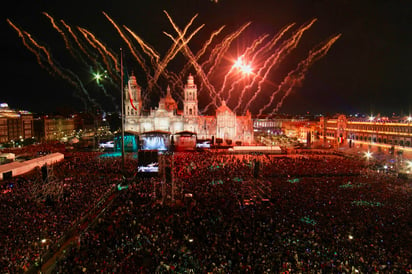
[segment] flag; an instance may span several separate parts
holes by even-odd
[[[129,99],[132,107],[137,111],[137,109],[134,105],[133,101],[133,97],[131,93],[131,88],[129,78],[129,76],[126,68],[126,73],[123,73],[123,69],[124,65],[121,66],[122,71],[121,73],[123,80],[122,78],[123,83],[127,82],[128,88],[127,88],[129,95]],[[123,57],[122,54],[121,57]],[[124,92],[123,90],[122,92]],[[123,65],[123,62],[122,63]]]

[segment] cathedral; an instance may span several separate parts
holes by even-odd
[[[174,135],[183,132],[190,132],[196,134],[197,139],[222,139],[223,144],[244,145],[248,145],[253,144],[253,124],[250,112],[248,110],[245,116],[237,116],[223,101],[221,106],[216,109],[215,116],[207,116],[199,115],[197,93],[197,88],[192,75],[189,75],[183,91],[183,110],[178,110],[176,101],[171,97],[170,87],[167,87],[166,97],[159,99],[158,108],[152,109],[148,112],[143,111],[142,104],[141,89],[136,80],[136,78],[133,74],[128,80],[128,84],[125,88],[125,131],[138,134],[155,131],[169,132]]]

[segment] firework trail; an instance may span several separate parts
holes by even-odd
[[[271,41],[270,41],[264,46],[257,51],[255,56],[259,55],[257,54],[263,53],[270,52],[273,48],[283,37],[295,24],[296,26],[296,23],[292,23],[286,26],[282,29],[275,35],[274,36]],[[253,62],[253,59],[252,60]]]
[[[79,78],[79,77],[69,70],[65,69],[60,69],[56,63],[53,60],[50,53],[45,47],[40,45],[33,39],[29,33],[26,33],[27,36],[34,45],[40,49],[46,54],[48,62],[51,68],[61,77],[66,80],[72,85],[77,88],[81,91],[86,95],[88,100],[96,105],[95,100],[92,99]],[[62,70],[71,75],[76,79],[74,80],[68,75],[63,72]]]
[[[106,69],[110,71],[111,69],[111,68],[106,55],[89,37],[89,36],[88,32],[84,29],[80,27],[78,27],[79,31],[81,32],[88,43],[99,52],[100,55],[103,59],[104,64],[106,65]]]
[[[216,37],[225,27],[226,26],[221,26],[218,30],[214,31],[209,38],[204,44],[202,48],[196,53],[194,62],[195,61],[198,62],[198,61],[205,53],[207,49],[212,42],[215,36]],[[180,74],[181,75],[183,76],[187,74],[188,69],[191,67],[192,63],[192,62],[190,59],[183,68]]]
[[[119,71],[119,65],[116,57],[98,40],[92,33],[85,29],[84,28],[78,27],[78,28],[82,33],[88,42],[96,49],[97,49],[101,56],[102,56],[103,60],[107,67],[107,69],[115,79],[117,77],[117,75],[113,74],[112,71],[111,66],[108,59],[107,60],[107,56],[110,57],[114,64],[115,71]],[[91,39],[88,38],[90,37]]]
[[[218,45],[216,53],[216,57],[214,58],[214,62],[211,66],[207,75],[209,77],[213,72],[215,68],[219,63],[222,59],[222,56],[226,53],[229,48],[231,44],[251,23],[252,22],[248,22],[238,29],[238,30],[226,37],[220,45]],[[205,64],[202,64],[203,68]]]
[[[231,44],[251,23],[250,21],[242,26],[236,31],[233,33],[229,35],[218,45],[212,51],[211,55],[207,61],[200,66],[205,69],[206,64],[211,63],[213,64],[211,66],[206,76],[208,79],[210,76],[214,71],[214,70],[221,60],[223,55],[226,53],[229,48]],[[207,105],[201,112],[206,113],[211,105],[215,105],[216,106],[216,104],[214,104],[214,100],[212,100],[212,102]],[[210,98],[214,98],[215,94],[210,94],[210,90],[209,89],[209,94]],[[202,84],[199,89],[202,90]],[[221,98],[218,99],[221,100]],[[214,63],[213,61],[214,58]]]
[[[312,21],[305,25],[299,28],[291,38],[283,42],[279,49],[271,56],[267,59],[262,67],[259,71],[259,76],[264,70],[263,76],[259,77],[261,79],[258,83],[258,88],[251,99],[247,103],[244,109],[248,109],[253,101],[255,100],[262,90],[262,85],[266,80],[269,73],[275,65],[279,65],[282,60],[294,49],[296,48],[304,32],[310,28],[318,19],[313,19]],[[239,100],[237,105],[235,109],[236,111],[240,107],[241,101]],[[245,90],[241,92],[244,94]],[[242,94],[241,98],[244,96]]]
[[[46,58],[47,61],[53,72],[58,74],[59,75],[63,78],[69,81],[72,85],[76,86],[75,82],[73,82],[71,78],[64,74],[56,65],[52,58],[50,53],[45,47],[40,45],[32,38],[30,33],[24,32],[24,33],[29,40],[34,45],[45,54]]]
[[[158,79],[168,64],[170,62],[180,49],[176,49],[177,45],[181,39],[183,39],[188,29],[192,24],[195,19],[198,15],[197,13],[189,22],[184,29],[182,34],[176,41],[169,49],[163,59],[162,62],[159,63],[154,75],[152,79],[153,80],[149,82],[149,90],[152,88],[153,84],[157,82]],[[168,13],[164,10],[164,12],[169,20],[170,21],[172,21],[171,18]]]
[[[74,58],[78,60],[79,59],[83,64],[88,66],[88,63],[84,60],[80,54],[80,53],[75,54],[73,50],[74,50],[71,46],[67,37],[63,30],[58,27],[55,23],[54,19],[48,14],[44,12],[42,13],[47,16],[51,21],[53,26],[62,36],[65,42],[66,47]],[[77,36],[72,32],[71,27],[62,20],[61,21],[61,22],[66,28],[75,40],[79,46],[86,55],[90,56],[91,60],[100,67],[101,70],[103,70],[100,64],[98,64],[96,59],[92,58],[91,57],[86,51],[83,47],[78,40]],[[102,84],[98,83],[99,88],[102,89],[105,95],[111,97],[111,98],[113,102],[113,97],[108,94],[105,88]],[[110,83],[115,85],[112,78],[108,77]],[[105,49],[104,45],[102,49]],[[115,107],[117,108],[116,104]],[[112,58],[114,57],[113,55]]]
[[[238,59],[225,76],[224,79],[221,89],[218,93],[223,95],[223,92],[226,87],[226,82],[229,75],[234,69],[238,69],[244,66],[243,59],[248,59],[250,55],[251,54],[255,51],[258,46],[263,43],[263,41],[270,35],[266,34],[258,38],[253,41],[252,45],[245,50],[245,51]],[[232,90],[234,90],[235,85],[244,80],[245,77],[239,77],[241,78],[236,79],[236,81],[232,82],[231,86],[228,92],[228,95],[226,100],[227,104],[231,98],[232,92]],[[244,71],[240,71],[240,73],[244,76],[245,72]]]
[[[150,73],[149,74],[149,69],[142,58],[129,40],[124,34],[120,28],[114,21],[113,19],[108,16],[105,12],[102,12],[104,15],[115,28],[121,37],[125,42],[129,48],[132,54],[143,70],[144,71],[148,81],[149,81],[149,77]]]
[[[29,33],[25,32],[26,35],[33,44],[46,55],[47,59],[49,65],[53,70],[56,73],[61,77],[66,80],[72,85],[82,92],[86,95],[88,100],[93,103],[94,106],[100,107],[89,95],[83,84],[77,75],[70,71],[70,70],[62,68],[59,68],[59,65],[55,62],[51,56],[50,52],[43,46],[39,45],[31,36]],[[68,76],[69,73],[72,77]]]
[[[53,75],[55,73],[61,77],[66,80],[72,85],[78,89],[76,90],[82,91],[86,95],[87,99],[95,105],[98,105],[95,101],[90,98],[89,94],[80,80],[74,73],[69,70],[62,68],[61,70],[52,58],[50,52],[43,46],[39,45],[39,43],[32,38],[30,34],[26,31],[22,31],[14,25],[11,21],[7,19],[10,25],[16,30],[23,41],[23,43],[31,52],[35,54],[40,66],[51,74]],[[29,47],[28,41],[36,47],[39,50],[44,53],[46,57],[42,56],[39,51],[30,46]],[[80,96],[75,96],[81,99],[86,109],[87,103],[84,97]],[[46,67],[41,61],[41,59],[46,59],[48,64],[50,68]],[[67,74],[70,74],[75,80],[70,77]],[[62,70],[63,70],[67,73],[65,74]]]
[[[196,31],[186,40],[183,39],[185,38],[181,38],[182,42],[175,54],[181,50],[182,49],[184,50],[183,53],[190,60],[192,65],[193,65],[200,77],[208,88],[210,92],[211,93],[216,94],[216,93],[213,86],[209,81],[203,70],[197,62],[196,63],[195,57],[191,51],[187,46],[187,44],[196,32]],[[175,43],[179,43],[179,41],[175,39],[170,35],[166,33],[165,33],[168,37],[172,39]],[[179,34],[181,33],[179,29],[175,29]],[[202,26],[198,28],[199,30]]]
[[[218,53],[221,52],[224,47],[224,45],[230,46],[233,40],[237,38],[251,23],[252,22],[249,22],[242,26],[236,31],[228,35],[218,44],[213,48],[211,53],[206,61],[201,64],[201,67],[206,68],[206,66],[210,64],[215,60],[215,63],[217,58],[216,56],[220,54]]]
[[[88,58],[94,62],[96,62],[96,58],[91,56],[86,50],[80,42],[76,34],[73,32],[71,27],[66,23],[62,20],[61,21],[62,23],[66,28],[73,38],[80,49]],[[82,58],[80,54],[79,55],[80,61],[84,63],[82,64],[88,65],[86,61]]]
[[[169,84],[168,86],[170,89],[171,93],[173,93],[172,96],[173,98],[177,98],[177,101],[183,101],[183,99],[181,90],[183,90],[184,86],[184,84],[182,80],[184,78],[180,78],[176,73],[172,72],[168,72],[168,76],[169,76],[168,80],[170,80],[170,82],[176,85],[179,85],[183,88],[175,89],[174,85],[173,87],[172,85],[171,89]]]
[[[75,80],[76,81],[72,81],[75,83],[75,87],[80,91],[82,91],[84,95],[85,95],[89,102],[91,102],[93,106],[99,109],[102,109],[102,107],[98,104],[96,100],[91,98],[89,93],[84,86],[84,85],[80,78],[74,73],[71,70],[65,69],[66,72],[72,76]],[[86,110],[88,105],[87,103],[84,99],[84,98],[79,96],[79,98],[81,98],[83,102],[85,108]],[[117,106],[116,107],[117,109]]]
[[[20,37],[21,37],[23,44],[27,49],[35,55],[38,63],[43,69],[47,70],[49,74],[52,74],[52,72],[47,68],[43,65],[42,60],[41,62],[42,57],[34,48],[30,46],[26,40],[23,30],[21,30],[10,21],[12,20],[7,19],[7,21],[17,32],[19,36]]]
[[[153,67],[158,67],[159,65],[159,61],[160,57],[158,53],[131,30],[127,27],[123,26],[132,36],[139,44],[144,52],[144,53],[150,57],[151,63]],[[165,78],[172,78],[169,71],[165,68],[164,68],[161,73]],[[147,81],[148,83],[153,81],[153,78],[148,72],[149,69],[146,67],[147,68],[143,68],[146,72]],[[157,82],[154,82],[155,87],[160,90],[162,89],[159,87]]]
[[[110,98],[114,104],[114,105],[117,111],[118,109],[118,107],[115,101],[115,99],[112,95],[108,93],[104,85],[100,82],[99,78],[95,77],[97,86],[102,90],[104,95]],[[102,76],[107,80],[109,80],[109,83],[113,84],[113,86],[117,89],[119,89],[119,87],[113,82],[111,78],[107,76],[107,71],[104,70],[102,66],[98,63],[96,63],[97,67],[98,67],[98,71],[105,71]],[[90,74],[95,75],[96,75],[96,70],[91,67],[90,68]]]
[[[151,58],[152,62],[152,64],[158,64],[160,57],[158,53],[151,47],[146,43],[137,35],[131,30],[126,26],[124,24],[123,26],[132,36],[138,43],[141,47],[145,54],[149,56]]]
[[[177,87],[181,89],[182,91],[184,88],[184,84],[182,80],[187,74],[189,69],[193,64],[195,61],[198,65],[198,61],[203,55],[204,54],[214,38],[215,37],[223,30],[225,26],[222,26],[217,30],[213,32],[209,38],[204,44],[201,49],[197,52],[194,58],[194,60],[189,60],[185,65],[181,71],[179,72],[180,77],[177,77],[176,81],[172,82],[172,86],[173,88]],[[179,96],[180,98],[180,93]]]
[[[217,95],[213,85],[209,82],[209,80],[201,66],[198,63],[195,56],[194,56],[192,52],[187,46],[187,44],[191,39],[196,32],[195,30],[192,35],[186,40],[184,39],[183,34],[184,34],[175,24],[170,16],[168,16],[169,20],[177,33],[181,37],[181,44],[176,52],[180,51],[183,47],[183,54],[187,56],[193,66],[196,70],[201,79],[208,89],[211,94]],[[175,39],[170,35],[168,36],[176,43],[180,42],[179,41]],[[202,27],[204,26],[202,24],[202,26],[198,28],[198,30]]]
[[[75,55],[71,49],[71,47],[69,43],[68,39],[66,35],[61,28],[56,25],[54,18],[47,13],[45,12],[43,12],[44,15],[49,18],[53,27],[60,33],[63,38],[66,48],[71,53],[74,58],[75,56]]]
[[[226,97],[228,103],[236,94],[232,91],[243,87],[239,96],[236,96],[237,104],[233,111],[237,110],[245,103],[246,111],[261,93],[269,75],[299,43],[304,32],[310,28],[316,19],[307,24],[302,26],[288,39],[283,39],[286,33],[293,27],[295,23],[287,25],[272,38],[268,39],[267,33],[254,40],[239,58],[246,64],[260,64],[249,76],[248,82],[244,82],[247,74],[237,75],[235,64],[226,72],[218,90],[210,81],[211,77],[219,74],[219,68],[232,44],[249,26],[251,22],[246,23],[227,35],[213,48],[209,50],[210,45],[226,26],[223,26],[211,33],[209,39],[203,44],[201,49],[195,54],[190,50],[189,41],[204,27],[204,23],[188,36],[188,31],[198,15],[193,16],[182,30],[176,25],[168,13],[164,11],[171,24],[177,33],[176,37],[164,32],[162,32],[174,42],[161,59],[159,53],[131,30],[123,24],[122,29],[103,11],[105,16],[115,28],[120,36],[130,49],[134,57],[142,68],[147,78],[148,92],[142,95],[143,101],[148,101],[153,94],[153,87],[159,87],[157,82],[161,76],[173,83],[173,87],[178,86],[184,88],[181,75],[185,75],[192,65],[200,79],[199,93],[205,91],[212,101],[199,113],[206,113],[211,106],[217,107],[217,103]],[[93,66],[102,72],[104,66],[108,73],[114,73],[111,77],[107,77],[112,85],[117,86],[113,79],[119,77],[117,73],[119,70],[116,55],[90,32],[83,28],[77,27],[77,34],[61,19],[63,30],[48,13],[43,12],[57,31],[62,35],[66,47],[74,57],[78,56],[83,64],[87,65],[91,71],[92,66],[86,63],[93,61]],[[92,99],[78,76],[71,71],[63,67],[54,60],[48,49],[35,41],[30,34],[16,27],[8,18],[8,23],[17,31],[27,49],[35,55],[40,66],[52,75],[57,75],[66,80],[84,95],[80,97],[86,106],[86,101],[98,106],[97,102]],[[268,102],[264,107],[260,109],[259,115],[273,104],[274,98],[281,94],[281,98],[273,112],[277,111],[282,105],[284,100],[296,86],[304,80],[305,74],[312,65],[326,54],[330,48],[341,35],[337,35],[309,52],[308,56],[277,85]],[[179,76],[167,70],[168,65],[180,52],[187,60]],[[115,103],[115,98],[109,94],[104,86],[97,82],[99,88]],[[258,87],[255,92],[249,96],[248,92],[253,87]],[[201,63],[198,61],[208,52],[205,62]],[[248,102],[244,101],[244,96],[251,97]],[[132,39],[134,39],[139,45],[133,45]],[[146,60],[142,57],[141,52],[145,54]],[[150,61],[153,69],[147,66]],[[175,95],[181,99],[181,93]],[[73,47],[75,41],[78,47]],[[285,40],[280,44],[281,39]]]
[[[293,88],[299,84],[304,80],[306,73],[311,66],[318,60],[327,54],[332,45],[340,38],[341,34],[338,34],[330,39],[325,43],[321,46],[316,47],[309,52],[308,57],[300,62],[295,69],[288,73],[288,74],[273,94],[268,104],[264,105],[260,110],[258,116],[260,116],[263,112],[266,109],[270,106],[272,102],[274,97],[282,90],[286,87],[287,88],[283,96],[269,116],[272,116],[282,105],[285,98],[289,95]]]
[[[176,56],[178,52],[179,52],[183,49],[188,49],[187,46],[188,43],[199,30],[204,27],[204,24],[199,27],[189,36],[187,40],[186,41],[183,37],[179,39],[181,40],[180,46],[179,44],[179,40],[176,39],[171,35],[166,32],[162,32],[171,39],[177,45],[179,45],[172,55],[171,54],[169,62]],[[190,59],[194,61],[194,57],[192,53],[193,58]]]
[[[272,38],[267,44],[263,46],[255,52],[250,61],[250,63],[254,64],[258,56],[262,55],[267,52],[268,52],[274,47],[290,28],[292,28],[295,24],[296,23],[292,23],[285,27]],[[244,87],[238,100],[238,103],[234,110],[235,112],[240,106],[240,104],[243,100],[243,98],[247,90],[251,88],[256,82],[260,76],[265,67],[265,65],[261,67],[260,67],[257,73],[255,73],[255,76],[249,84]],[[267,62],[267,59],[270,59],[270,55],[269,58],[267,58],[265,62]],[[257,96],[256,92],[254,96]],[[232,93],[229,93],[229,97],[230,95]]]

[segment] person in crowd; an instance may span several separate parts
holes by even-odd
[[[79,236],[77,244],[56,262],[53,273],[87,273],[91,272],[114,273],[358,273],[404,273],[412,270],[411,197],[411,184],[408,180],[376,172],[366,171],[364,161],[335,154],[267,155],[254,153],[237,155],[211,152],[179,152],[173,154],[172,182],[165,182],[162,177],[146,178],[136,175],[136,159],[129,157],[127,163],[128,187],[121,190],[114,187],[125,180],[121,174],[121,161],[117,158],[101,158],[98,153],[72,153],[53,168],[56,177],[62,179],[64,192],[54,197],[55,203],[48,205],[34,197],[35,174],[10,179],[2,185],[2,191],[13,190],[0,195],[2,240],[3,249],[0,260],[4,272],[20,272],[34,263],[44,248],[41,238],[55,243],[111,190],[116,189],[114,198],[99,215],[76,230]]]

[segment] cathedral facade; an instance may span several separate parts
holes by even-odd
[[[142,109],[141,89],[136,80],[135,76],[131,75],[129,79],[127,87],[125,87],[125,131],[139,134],[154,131],[161,131],[170,132],[170,134],[178,134],[186,131],[191,132],[196,134],[198,139],[222,139],[224,143],[240,144],[247,145],[253,144],[253,121],[250,113],[248,110],[245,116],[237,116],[223,101],[221,106],[217,108],[215,116],[207,116],[199,115],[198,107],[197,88],[192,75],[189,75],[183,91],[183,110],[178,111],[177,102],[172,98],[169,86],[165,97],[160,99],[158,107],[147,112]]]

